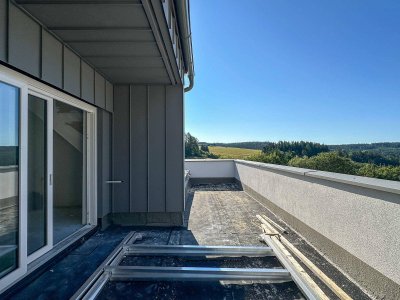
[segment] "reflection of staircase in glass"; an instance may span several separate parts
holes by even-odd
[[[80,229],[86,222],[86,215],[84,211],[86,196],[86,113],[80,109],[58,101],[54,101],[53,144],[53,172],[54,176],[53,195],[53,242],[55,244]]]
[[[77,108],[72,108],[68,105],[60,102],[57,102],[55,110],[57,116],[54,120],[54,126],[53,130],[80,152],[83,152],[84,115],[83,111]]]

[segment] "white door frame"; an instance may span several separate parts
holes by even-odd
[[[87,215],[87,225],[97,225],[97,118],[97,108],[65,93],[8,68],[4,66],[0,65],[0,81],[16,87],[20,89],[20,107],[19,128],[20,132],[19,191],[19,223],[18,268],[0,279],[0,293],[26,273],[28,264],[50,250],[53,246],[53,216],[52,211],[53,207],[52,190],[53,158],[52,160],[53,149],[52,132],[48,132],[48,154],[47,166],[48,180],[47,179],[48,197],[47,214],[48,218],[47,229],[47,245],[27,257],[27,164],[28,160],[27,153],[28,139],[27,135],[28,123],[28,92],[43,99],[47,100],[47,116],[48,128],[53,126],[53,103],[52,99],[60,101],[83,110],[87,113],[87,195],[86,199]]]

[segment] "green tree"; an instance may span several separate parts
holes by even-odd
[[[312,157],[295,157],[288,162],[288,165],[295,167],[298,167],[311,169],[325,171],[340,173],[349,174],[356,174],[359,168],[359,164],[355,163],[350,159],[341,155],[337,152],[324,152]]]
[[[357,175],[362,176],[371,177],[389,180],[393,180],[400,181],[400,167],[398,166],[379,166],[372,164],[363,164],[363,166],[357,171]]]
[[[198,144],[198,140],[197,138],[193,136],[189,133],[189,132],[185,134],[185,157],[189,158],[190,157],[201,157],[201,154],[200,149]]]
[[[202,145],[201,145],[200,149],[205,152],[209,152],[209,150],[208,145],[204,144]]]
[[[189,133],[185,133],[185,157],[188,158],[215,158],[213,159],[219,158],[219,156],[211,153],[208,150],[208,146],[206,146],[207,151],[203,150],[203,145],[201,150],[200,146],[199,148],[199,143],[198,139]]]
[[[291,152],[295,155],[300,156],[308,156],[308,157],[316,155],[323,152],[329,152],[328,146],[322,144],[304,141],[297,141],[293,142],[283,141],[276,142],[278,143],[269,142],[265,145],[262,151],[267,154],[274,151]]]
[[[289,161],[293,158],[293,154],[289,152],[284,152],[276,150],[268,153],[263,153],[256,155],[251,156],[247,158],[247,160],[256,161],[266,163],[283,165],[287,165]]]

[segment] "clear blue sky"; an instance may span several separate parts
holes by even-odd
[[[18,89],[14,87],[4,83],[0,82],[0,146],[17,146],[19,143],[18,139],[19,135],[18,129],[19,127],[18,114],[19,116],[19,103],[18,99],[19,95]]]
[[[195,67],[196,73],[194,89],[185,96],[186,129],[202,141],[210,142],[307,140],[331,144],[388,141],[400,141],[400,0],[337,0],[315,0],[311,1],[269,0],[230,1],[226,0],[192,0],[190,4]]]

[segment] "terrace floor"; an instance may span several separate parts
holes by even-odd
[[[242,191],[238,185],[231,184],[195,185],[190,189],[186,206],[185,221],[188,228],[136,227],[127,227],[113,226],[104,231],[98,231],[80,246],[76,248],[34,280],[29,285],[13,294],[9,299],[69,299],[93,272],[97,267],[131,230],[142,234],[143,238],[136,244],[237,245],[264,245],[258,240],[261,230],[256,214],[264,214],[282,225],[284,224],[265,207]],[[294,283],[269,284],[263,283],[227,284],[220,282],[207,283],[179,282],[109,282],[100,295],[99,299],[215,299],[303,299],[302,295]],[[291,229],[285,237],[299,249],[348,293],[353,299],[371,299],[295,233]],[[207,262],[208,266],[229,267],[233,265],[237,267],[281,267],[275,256],[250,259],[242,258],[228,259],[217,259]],[[176,266],[184,262],[175,261],[168,258],[130,257],[131,261],[125,260],[121,264]],[[322,288],[332,300],[338,298],[327,289]],[[201,267],[204,261],[192,262]]]

